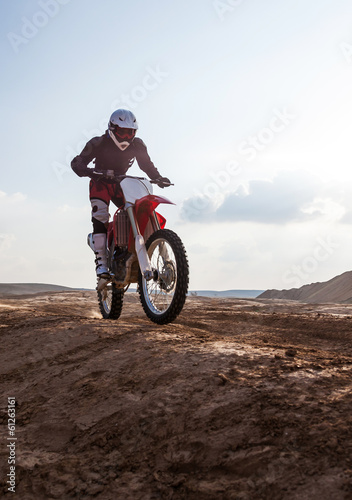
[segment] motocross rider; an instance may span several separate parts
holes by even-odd
[[[148,175],[150,179],[158,181],[157,185],[162,188],[171,183],[169,179],[160,175],[150,158],[145,143],[139,138],[135,137],[138,126],[135,115],[131,111],[123,109],[118,109],[112,113],[109,121],[108,128],[103,136],[92,138],[85,146],[81,153],[72,160],[71,165],[74,172],[80,177],[92,177],[90,183],[90,198],[92,210],[93,236],[94,249],[96,256],[95,260],[97,277],[108,279],[110,275],[107,266],[107,256],[106,252],[107,230],[109,219],[109,204],[111,200],[118,203],[120,192],[120,206],[123,202],[121,190],[118,183],[103,178],[99,179],[92,175],[93,170],[87,166],[94,159],[95,167],[94,171],[103,173],[106,178],[115,174],[124,176],[136,158],[140,168]]]

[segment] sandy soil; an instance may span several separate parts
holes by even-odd
[[[352,327],[352,306],[299,304],[286,301],[190,298],[179,318],[171,325],[157,326],[146,318],[135,294],[128,295],[120,321],[101,320],[93,292],[71,292],[0,299],[0,381],[1,399],[0,496],[7,491],[6,475],[9,471],[7,442],[8,432],[7,397],[16,397],[16,497],[22,499],[194,499],[250,499],[331,500],[352,498]]]

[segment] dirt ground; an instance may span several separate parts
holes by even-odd
[[[352,498],[352,305],[310,305],[278,300],[189,298],[182,313],[173,324],[157,326],[145,317],[136,294],[127,294],[122,317],[116,321],[102,320],[99,314],[94,292],[67,292],[15,297],[0,297],[0,383],[1,399],[0,494],[8,493],[9,454],[8,397],[16,398],[16,489],[15,498],[28,499],[183,499],[253,499],[328,500]]]

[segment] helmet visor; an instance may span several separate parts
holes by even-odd
[[[136,131],[135,129],[127,128],[123,128],[116,125],[114,129],[114,133],[117,138],[120,139],[130,140],[133,139],[136,133]]]

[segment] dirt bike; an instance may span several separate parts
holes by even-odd
[[[189,275],[188,259],[182,241],[175,232],[165,228],[166,219],[154,210],[160,203],[174,204],[166,198],[153,194],[152,184],[157,182],[138,177],[109,175],[94,172],[93,178],[101,178],[117,185],[116,199],[111,199],[118,207],[108,227],[107,238],[107,257],[110,279],[99,278],[97,284],[98,303],[104,319],[119,319],[122,310],[124,295],[131,283],[138,283],[137,287],[143,309],[148,318],[158,324],[165,324],[173,321],[180,313],[184,305],[188,289]],[[94,252],[93,235],[88,234],[88,243]]]

